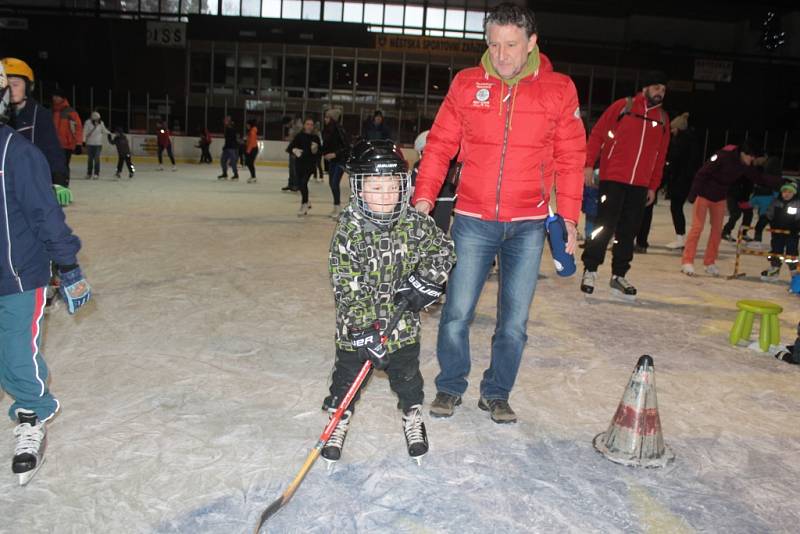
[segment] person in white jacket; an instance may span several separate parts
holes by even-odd
[[[90,116],[90,119],[84,124],[83,135],[83,142],[87,149],[87,172],[86,179],[99,179],[100,165],[100,156],[102,148],[103,139],[110,133],[101,119],[99,112],[93,111]]]

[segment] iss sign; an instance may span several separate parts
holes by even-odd
[[[186,44],[186,23],[174,22],[167,22],[147,21],[147,46],[185,48]]]

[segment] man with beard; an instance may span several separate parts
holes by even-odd
[[[587,239],[582,259],[585,266],[580,288],[585,293],[592,294],[595,287],[598,267],[603,263],[607,246],[612,237],[616,239],[612,249],[612,276],[610,282],[611,292],[629,300],[635,299],[637,291],[625,278],[633,256],[634,237],[640,226],[645,207],[653,203],[660,184],[670,137],[670,126],[668,116],[661,106],[666,91],[665,76],[658,71],[646,75],[641,82],[642,92],[635,96],[617,100],[605,111],[592,129],[587,145],[587,156],[584,173],[586,182],[590,184],[596,160],[600,158],[599,175],[600,201],[594,232]]]

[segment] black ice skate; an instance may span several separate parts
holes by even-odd
[[[422,420],[422,405],[415,405],[404,412],[402,419],[404,432],[409,456],[419,464],[421,464],[421,458],[428,452],[429,446],[425,426]]]
[[[597,276],[597,271],[584,270],[580,287],[581,291],[587,294],[592,294],[594,290]]]
[[[35,412],[19,409],[15,412],[19,423],[14,430],[14,434],[17,440],[12,466],[12,472],[18,475],[20,485],[25,485],[31,480],[43,463],[46,444],[46,436],[44,423],[38,420]]]
[[[780,276],[781,264],[776,266],[771,266],[767,269],[761,272],[761,281],[774,282],[778,280]]]
[[[351,411],[347,410],[343,414],[332,434],[321,451],[321,455],[328,463],[328,470],[332,469],[334,463],[340,459],[343,447],[349,426],[349,420],[351,415]],[[331,408],[330,413],[331,418],[335,410]]]
[[[629,301],[634,301],[636,298],[637,292],[636,288],[627,281],[624,277],[613,275],[610,281],[611,293],[614,295]]]

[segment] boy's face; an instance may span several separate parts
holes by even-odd
[[[391,213],[395,208],[400,198],[400,177],[397,175],[378,175],[374,176],[366,176],[363,180],[363,190],[361,194],[362,198],[373,213]]]
[[[791,190],[785,189],[781,191],[781,195],[784,201],[789,201],[793,198],[795,194]]]

